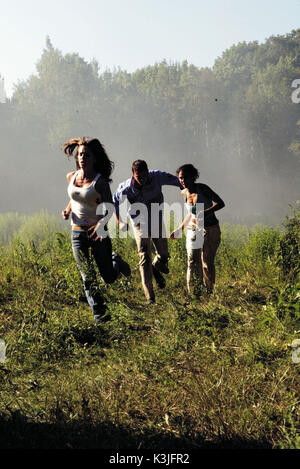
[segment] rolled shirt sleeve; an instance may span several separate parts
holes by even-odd
[[[170,185],[175,186],[181,188],[181,185],[177,176],[171,174],[163,171],[157,170],[156,171],[152,171],[153,175],[158,179],[161,186],[164,185]]]

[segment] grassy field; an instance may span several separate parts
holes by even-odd
[[[300,449],[299,364],[292,360],[293,341],[300,338],[299,283],[299,215],[293,213],[280,230],[259,226],[250,229],[245,226],[224,224],[222,228],[222,242],[216,259],[217,281],[214,295],[204,294],[199,298],[189,298],[186,289],[186,257],[184,240],[170,241],[170,270],[165,291],[157,291],[157,304],[146,306],[139,275],[137,251],[133,240],[113,240],[114,247],[132,266],[132,276],[129,280],[124,277],[111,286],[98,284],[107,299],[111,320],[96,326],[88,305],[84,302],[81,281],[73,260],[69,233],[61,228],[58,222],[45,214],[23,217],[13,214],[0,215],[1,238],[0,293],[0,338],[6,343],[6,360],[0,363],[0,448],[95,448],[134,449],[265,448]]]

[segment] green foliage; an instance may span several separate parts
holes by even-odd
[[[300,269],[300,212],[299,208],[296,214],[295,210],[291,207],[293,217],[289,218],[287,216],[284,224],[285,230],[280,240],[280,250],[278,258],[278,265],[280,265],[283,275],[289,277],[292,281],[296,279],[299,275]]]
[[[299,426],[297,412],[299,400],[298,365],[292,362],[292,342],[299,337],[300,324],[299,307],[299,290],[289,275],[281,276],[282,265],[277,263],[281,242],[291,242],[291,249],[299,228],[295,222],[287,223],[284,232],[258,225],[252,230],[244,226],[222,225],[222,242],[217,254],[217,281],[214,295],[203,293],[198,299],[188,296],[186,288],[186,255],[184,238],[169,243],[170,258],[166,289],[157,293],[157,304],[146,307],[141,285],[136,247],[133,239],[113,239],[113,248],[129,262],[132,268],[132,278],[121,278],[112,285],[101,285],[107,302],[110,319],[95,326],[89,306],[82,299],[82,283],[73,259],[69,233],[64,232],[45,238],[35,216],[23,218],[26,226],[36,227],[35,242],[15,238],[1,249],[0,286],[0,338],[7,343],[6,362],[0,364],[1,401],[0,406],[0,447],[61,448],[103,448],[112,447],[152,449],[233,448],[299,448]],[[46,219],[40,214],[41,223]]]
[[[50,215],[45,211],[42,211],[34,215],[21,215],[17,213],[10,213],[0,214],[0,245],[6,245],[15,237],[19,238],[21,242],[30,242],[37,246],[42,243],[53,242],[56,232],[63,230],[63,224],[57,217]]]
[[[258,229],[252,233],[251,233],[247,247],[245,250],[247,255],[251,257],[255,261],[265,261],[274,258],[275,254],[277,253],[280,240],[280,234],[279,229],[264,228],[262,229]]]
[[[17,235],[18,232],[21,225],[23,224],[24,216],[21,216],[17,213],[7,213],[3,214],[0,214],[0,245],[7,244],[13,237]]]
[[[45,242],[52,243],[55,237],[55,233],[62,230],[63,226],[62,222],[56,217],[48,215],[47,212],[41,212],[41,213],[28,217],[25,223],[23,223],[19,230],[18,235],[20,239],[25,241],[29,241],[35,245]]]
[[[300,50],[299,29],[283,36],[271,37],[261,44],[256,41],[234,45],[217,59],[213,68],[198,68],[184,61],[180,63],[160,62],[131,73],[118,69],[99,73],[99,66],[95,61],[87,62],[77,54],[64,54],[53,46],[48,37],[35,74],[17,86],[11,103],[0,114],[2,139],[4,143],[4,150],[10,154],[6,170],[11,177],[15,177],[15,168],[26,171],[27,177],[17,185],[22,194],[18,203],[27,207],[33,185],[41,196],[30,198],[30,206],[45,206],[52,210],[59,210],[61,202],[57,189],[57,168],[61,166],[61,144],[72,135],[98,135],[108,147],[111,158],[116,161],[115,184],[128,175],[129,161],[140,155],[151,163],[152,168],[164,166],[170,172],[188,159],[211,177],[217,187],[221,187],[225,200],[232,207],[226,218],[231,221],[245,221],[247,214],[268,224],[279,219],[287,204],[297,199],[298,176],[299,116],[298,106],[291,101],[292,81],[300,75],[298,56]],[[44,187],[33,174],[47,174],[48,190],[43,196]],[[229,190],[234,176],[236,192]],[[8,204],[14,197],[7,196]],[[6,182],[8,194],[11,189]]]

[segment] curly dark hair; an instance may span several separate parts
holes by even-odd
[[[79,146],[84,145],[91,151],[94,156],[95,160],[94,168],[96,172],[101,174],[108,182],[111,182],[110,176],[114,168],[114,163],[109,159],[105,150],[103,146],[97,138],[79,137],[77,138],[73,138],[64,143],[63,148],[62,148],[64,152],[69,158],[73,156],[75,157],[76,164],[76,168],[79,169],[78,158],[78,150]]]
[[[181,166],[176,170],[177,177],[178,176],[180,171],[182,171],[183,174],[188,174],[193,178],[193,182],[195,182],[199,177],[199,171],[191,164],[185,164]]]

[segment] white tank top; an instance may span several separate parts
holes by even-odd
[[[72,177],[68,187],[68,194],[71,200],[71,211],[72,209],[71,225],[76,225],[80,226],[87,225],[94,225],[100,220],[101,216],[96,214],[97,208],[101,200],[101,195],[95,190],[95,185],[101,175],[98,173],[94,179],[88,187],[78,187],[74,185],[75,180],[78,173],[77,170]]]

